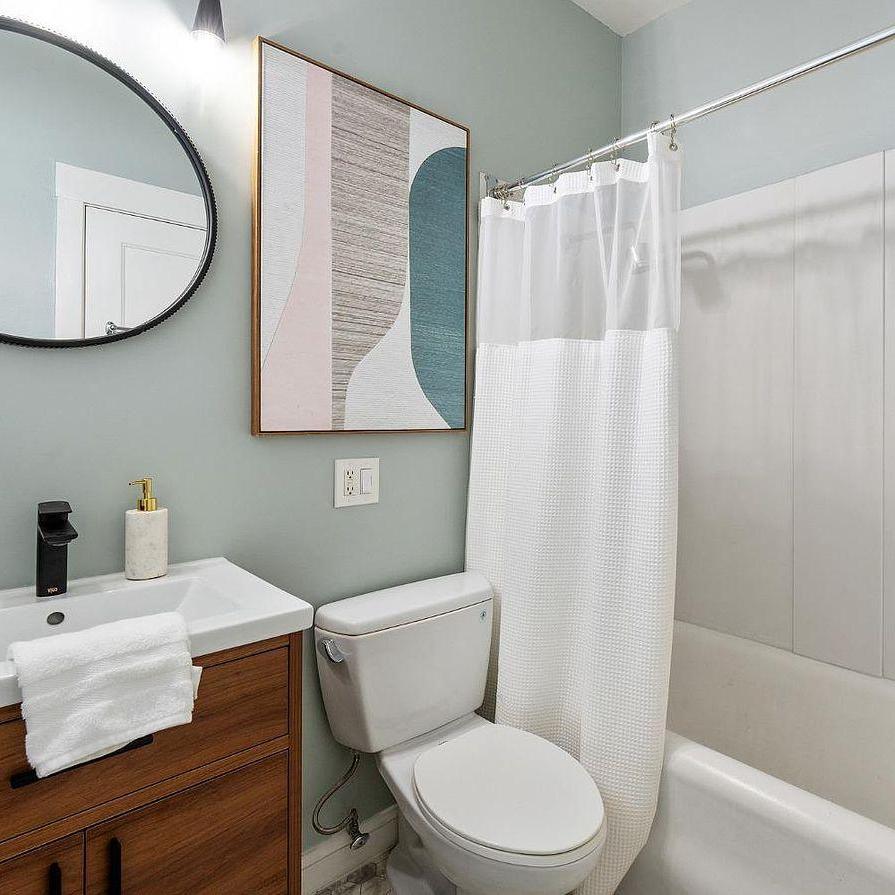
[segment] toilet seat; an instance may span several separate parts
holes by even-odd
[[[413,786],[418,802],[428,820],[448,838],[465,849],[510,863],[560,864],[572,861],[603,843],[604,810],[599,791],[587,771],[562,749],[531,733],[500,725],[487,724],[432,747],[420,754],[413,765]]]

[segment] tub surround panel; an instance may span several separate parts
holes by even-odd
[[[675,623],[668,724],[672,730],[881,823],[895,828],[895,749],[895,683],[683,622]]]
[[[884,153],[879,153],[687,210],[683,214],[683,279],[681,349],[681,477],[677,596],[677,618],[876,676],[883,674],[883,597],[884,477],[894,478],[895,456],[884,473],[884,449],[895,452],[895,430],[889,413],[889,440],[884,437],[884,388],[893,388],[895,343],[888,352],[890,377],[885,377],[884,297],[895,301],[895,279],[884,285]],[[891,486],[886,526],[892,524],[895,502]],[[886,620],[890,649],[894,650],[891,609]]]
[[[687,210],[683,216],[683,282],[681,316],[680,501],[676,617],[790,649],[792,644],[792,526],[793,238],[792,215],[794,188],[791,181]]]
[[[857,225],[857,231],[833,233],[833,220],[806,222],[801,230],[813,242],[801,251],[794,356],[799,386],[812,384],[808,371],[816,363],[818,395],[799,394],[795,450],[795,595],[792,606],[796,650],[817,657],[895,679],[895,305],[895,161],[887,152],[886,315],[879,310],[882,278],[878,208],[852,201],[852,211],[842,210],[842,226]],[[688,163],[682,202],[696,215],[707,214],[691,207],[712,200],[742,204],[744,197],[721,199],[799,176],[801,202],[818,203],[825,167],[839,163],[853,164],[850,199],[860,197],[859,169],[878,182],[879,157],[895,146],[895,120],[887,112],[895,48],[890,44],[685,127],[679,138]],[[892,24],[891,0],[867,0],[847,7],[834,0],[802,0],[794,5],[768,0],[694,0],[627,36],[622,43],[622,134],[676,110],[683,110]],[[763,628],[773,601],[766,588],[745,593],[738,576],[749,563],[727,553],[728,578],[721,593],[712,593],[695,565],[699,556],[682,550],[711,532],[687,530],[698,513],[690,504],[707,491],[687,493],[687,409],[696,401],[687,394],[688,345],[698,342],[698,334],[689,334],[686,303],[682,331],[682,453],[679,618],[785,647],[779,615],[774,638]],[[755,342],[751,363],[733,354],[742,388],[763,388],[754,401],[772,403],[785,384],[757,382],[753,368],[770,364],[774,345],[767,339]],[[745,291],[748,278],[768,267],[768,258],[757,254],[751,264],[745,256],[736,289]],[[849,244],[865,266],[854,276],[845,275],[842,252]],[[777,528],[779,517],[771,504],[752,521],[755,528]],[[769,549],[754,563],[776,568],[778,553]],[[772,460],[771,451],[760,461],[743,455],[747,469]],[[736,53],[717,35],[736,33]],[[728,508],[729,486],[719,488],[721,507]],[[745,533],[744,550],[752,547],[757,534]],[[741,507],[745,516],[753,504],[744,496]],[[716,334],[723,324],[714,322],[706,332]],[[837,312],[848,316],[843,326],[835,322]],[[828,455],[817,439],[830,439]],[[830,409],[820,406],[826,390]],[[858,505],[872,487],[868,504]]]
[[[793,469],[794,473],[794,648],[797,653],[875,675],[881,675],[883,436],[883,208],[883,154],[879,153],[795,178],[795,385]]]
[[[885,379],[884,412],[885,431],[884,482],[884,499],[885,519],[883,537],[884,558],[883,581],[884,586],[883,623],[884,675],[895,681],[895,149],[885,154],[885,263]]]

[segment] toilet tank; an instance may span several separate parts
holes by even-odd
[[[319,608],[315,618],[315,643],[319,676],[327,714],[334,737],[343,745],[362,752],[374,753],[426,733],[476,710],[483,702],[489,657],[492,626],[492,592],[489,582],[479,573],[465,572],[386,589],[338,601]]]

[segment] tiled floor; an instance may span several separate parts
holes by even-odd
[[[351,874],[346,879],[330,884],[313,895],[392,895],[393,891],[385,876],[387,852]]]
[[[393,891],[386,880],[381,880],[375,879],[363,883],[359,885],[346,884],[347,887],[334,888],[330,887],[321,891],[335,895],[390,895]]]
[[[360,888],[355,890],[354,895],[391,895],[392,890],[387,880],[384,879],[380,880],[373,880],[366,883],[362,884]]]

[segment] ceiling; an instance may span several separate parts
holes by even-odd
[[[624,36],[675,8],[683,5],[689,0],[573,0],[581,7],[608,26],[619,35]]]

